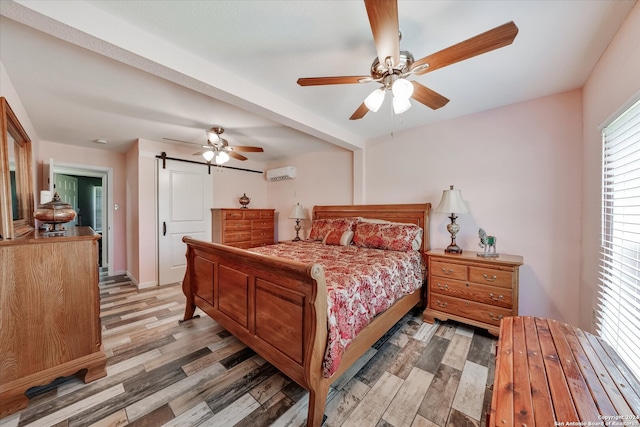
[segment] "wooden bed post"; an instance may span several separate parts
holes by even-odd
[[[183,319],[180,323],[189,320],[193,317],[196,307],[194,299],[194,294],[191,288],[192,275],[191,268],[192,264],[191,262],[187,262],[186,272],[182,284],[182,288],[183,292],[186,297],[185,312]],[[186,260],[192,260],[192,257],[190,253],[192,249],[188,244],[187,247]]]

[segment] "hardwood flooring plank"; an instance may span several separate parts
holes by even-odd
[[[129,420],[134,421],[157,408],[165,405],[182,395],[187,391],[212,378],[222,375],[226,370],[219,364],[215,364],[191,376],[187,376],[180,380],[173,383],[168,386],[161,389],[130,405],[126,406],[126,412]]]
[[[444,426],[449,416],[450,411],[460,380],[462,372],[444,364],[441,364],[436,372],[424,397],[418,410],[418,414],[423,417],[440,426]]]
[[[477,331],[473,336],[467,358],[468,360],[483,366],[488,366],[493,362],[495,365],[495,355],[491,353],[492,347],[495,347],[495,338],[488,337],[488,333],[482,333],[481,331]]]
[[[378,349],[378,351],[356,375],[358,379],[366,384],[371,386],[377,382],[400,351],[400,348],[393,344],[389,344]]]
[[[336,389],[336,390],[340,390],[355,377],[358,373],[371,359],[377,352],[377,350],[370,348],[348,369],[337,379],[332,383],[332,387]]]
[[[128,424],[126,413],[124,409],[113,413],[98,421],[88,426],[89,427],[117,427],[124,426]]]
[[[385,371],[371,389],[349,416],[342,425],[344,427],[375,425],[382,416],[402,385],[403,380]]]
[[[135,366],[140,365],[144,368],[144,364],[154,359],[158,358],[162,356],[158,349],[153,349],[146,352],[127,359],[125,359],[112,365],[110,364],[110,360],[108,360],[107,367],[107,375],[114,375],[119,373],[130,369]]]
[[[455,334],[450,343],[442,359],[442,363],[446,364],[456,369],[461,370],[463,369],[469,350],[471,342],[471,338],[463,335]]]
[[[121,362],[155,350],[159,356],[161,354],[159,348],[160,348],[176,341],[173,336],[169,335],[155,340],[150,340],[147,342],[133,346],[122,346],[114,349],[113,354],[108,360],[108,366],[116,365]]]
[[[296,403],[288,397],[282,392],[278,392],[248,415],[236,424],[233,427],[237,427],[269,426]]]
[[[234,401],[232,405],[225,406],[221,408],[220,412],[214,414],[212,418],[208,419],[206,423],[208,427],[226,427],[233,426],[251,413],[259,407],[259,403],[247,393]]]
[[[438,328],[435,333],[435,335],[448,340],[451,340],[454,336],[457,325],[458,324],[450,322],[446,322],[441,324],[440,324]]]
[[[403,379],[407,379],[407,377],[413,369],[417,361],[427,345],[428,343],[410,338],[405,346],[400,351],[387,370],[388,372],[397,376]]]
[[[154,427],[163,425],[167,422],[171,421],[174,417],[173,413],[167,404],[165,404],[155,409],[143,416],[131,422],[127,425],[131,427]]]
[[[413,424],[412,422],[411,427],[441,427],[436,424],[418,414],[414,419]]]
[[[438,369],[451,341],[436,335],[432,337],[425,349],[416,362],[415,366],[425,371],[430,372],[435,374]]]
[[[200,402],[185,412],[176,417],[172,420],[164,424],[163,427],[180,427],[191,426],[206,425],[206,421],[213,417],[213,413],[206,402]]]
[[[220,362],[226,369],[230,369],[240,363],[250,358],[256,354],[255,351],[247,347],[244,347],[236,352],[220,360]]]
[[[214,396],[218,395],[222,390],[238,381],[242,380],[245,376],[259,367],[253,361],[247,360],[219,376],[214,378],[210,378],[206,381],[192,388],[169,403],[175,415],[179,415],[187,411],[194,405],[207,400]]]
[[[382,418],[393,426],[396,427],[410,426],[417,412],[429,386],[434,377],[433,374],[414,367],[398,391]]]
[[[467,361],[464,366],[458,387],[458,389],[451,407],[468,416],[480,422],[483,407],[482,406],[486,384],[488,370],[486,366],[479,365],[473,362]]]
[[[414,339],[419,340],[425,342],[429,342],[439,328],[440,322],[436,321],[434,324],[422,323],[416,332],[413,336]]]
[[[187,375],[191,375],[212,364],[220,361],[236,353],[246,347],[244,344],[233,337],[229,337],[206,347],[213,352],[181,367]],[[226,344],[223,346],[218,346],[222,343]]]
[[[41,418],[39,418],[31,423],[24,425],[24,427],[49,427],[55,424],[68,419],[72,417],[76,414],[91,408],[99,404],[108,399],[124,394],[125,391],[122,385],[117,385],[108,389],[67,406],[64,407],[59,410]]]
[[[256,401],[262,405],[279,392],[291,382],[291,380],[281,373],[278,372],[259,384],[248,392],[256,399]]]
[[[479,422],[468,417],[464,414],[454,409],[451,410],[451,415],[447,424],[446,423],[446,427],[479,427]]]
[[[325,414],[327,418],[324,424],[325,427],[339,427],[370,390],[372,388],[354,378],[341,388],[332,399],[328,401],[325,410]]]

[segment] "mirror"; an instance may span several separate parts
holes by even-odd
[[[2,136],[0,147],[0,240],[12,239],[27,233],[34,228],[33,212],[34,208],[32,154],[31,141],[4,97],[0,97],[0,118],[1,122],[0,129]]]

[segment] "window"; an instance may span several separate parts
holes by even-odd
[[[602,200],[602,217],[598,304],[596,316],[596,328],[599,335],[614,348],[639,379],[640,377],[640,292],[640,99],[603,129]]]

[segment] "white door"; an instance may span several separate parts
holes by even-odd
[[[183,280],[186,268],[186,246],[182,241],[182,237],[187,236],[197,239],[211,241],[211,209],[213,205],[213,175],[208,173],[208,168],[203,165],[176,161],[166,160],[166,169],[162,169],[162,160],[157,163],[158,175],[158,223],[159,227],[158,252],[158,281],[159,285],[179,282]]]
[[[74,176],[70,176],[62,174],[55,173],[55,192],[57,192],[63,202],[69,203],[78,214],[78,178]],[[75,219],[69,222],[64,224],[65,228],[75,226],[78,222],[78,218],[77,214]]]

